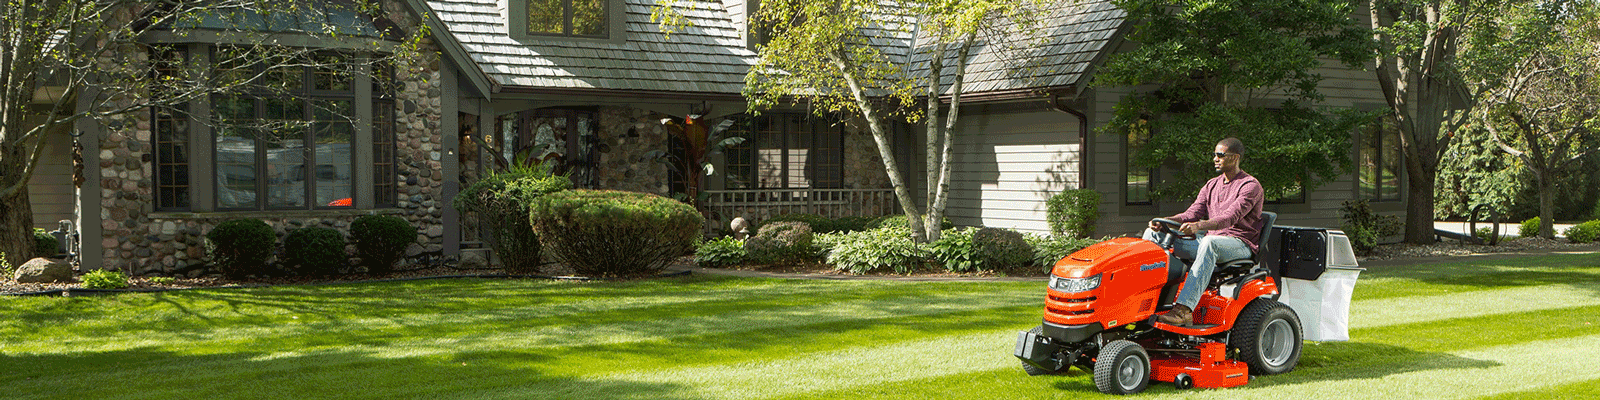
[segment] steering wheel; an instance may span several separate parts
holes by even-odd
[[[1153,218],[1151,221],[1159,223],[1163,231],[1170,233],[1163,242],[1159,244],[1163,247],[1171,248],[1174,239],[1194,240],[1197,237],[1193,234],[1186,234],[1179,231],[1182,223],[1166,218]]]

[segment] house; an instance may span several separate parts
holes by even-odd
[[[385,0],[383,19],[342,16],[357,37],[384,40],[382,26],[410,33],[425,25],[433,35],[421,43],[422,58],[392,68],[362,67],[331,87],[318,86],[316,69],[296,72],[310,85],[286,99],[215,97],[188,105],[187,114],[154,110],[113,124],[79,123],[83,183],[75,187],[73,218],[56,207],[36,207],[40,221],[75,219],[81,236],[81,260],[86,268],[119,268],[138,273],[180,273],[203,258],[203,233],[230,218],[260,218],[282,231],[312,224],[344,229],[357,216],[375,213],[402,215],[420,229],[412,256],[482,257],[473,219],[447,206],[456,192],[490,170],[532,158],[557,165],[582,187],[670,194],[685,189],[684,171],[649,157],[654,150],[678,155],[685,145],[664,122],[736,120],[732,130],[750,139],[716,159],[705,205],[717,225],[737,216],[755,219],[796,211],[834,216],[899,213],[873,140],[852,116],[818,117],[804,109],[778,109],[750,115],[741,94],[756,40],[747,20],[754,4],[739,0],[677,2],[693,25],[666,37],[650,19],[652,0],[613,0],[530,2],[515,0]],[[956,223],[1045,232],[1045,200],[1064,189],[1090,188],[1102,193],[1100,234],[1135,233],[1150,217],[1175,214],[1186,204],[1155,202],[1142,195],[1154,171],[1129,170],[1126,139],[1093,133],[1120,97],[1141,88],[1088,88],[1095,66],[1111,53],[1134,45],[1120,39],[1129,27],[1109,1],[1057,4],[1044,34],[1048,41],[1019,53],[993,42],[972,54],[948,216]],[[1267,206],[1287,225],[1337,226],[1339,202],[1361,196],[1395,203],[1403,197],[1392,135],[1364,135],[1383,139],[1353,148],[1382,180],[1343,179],[1303,196]],[[1327,67],[1329,106],[1380,107],[1384,102],[1371,73]],[[237,120],[302,119],[322,127],[300,139],[268,141],[235,127],[194,123],[214,114]],[[153,35],[150,41],[168,41],[186,62],[210,66],[225,38],[203,35]],[[922,171],[922,131],[912,124],[892,123],[895,156],[904,171]],[[919,57],[913,32],[886,30],[882,39],[901,48],[900,57]],[[366,41],[300,44],[330,49],[333,56],[361,57]],[[69,171],[73,143],[54,147],[46,162]],[[336,104],[329,113],[350,118],[322,118],[310,104]],[[40,175],[34,186],[63,185],[64,176]],[[60,198],[39,196],[35,205],[59,205]],[[922,182],[908,179],[920,193]]]

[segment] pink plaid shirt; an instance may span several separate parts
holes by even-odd
[[[1264,200],[1263,190],[1256,178],[1240,170],[1231,180],[1220,175],[1208,181],[1199,192],[1195,201],[1186,211],[1172,218],[1180,222],[1198,222],[1199,228],[1208,231],[1207,235],[1222,235],[1241,239],[1254,251],[1259,250],[1259,240],[1263,222],[1262,215]]]

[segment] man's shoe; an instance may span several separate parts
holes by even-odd
[[[1192,310],[1186,305],[1179,304],[1164,314],[1157,316],[1157,321],[1165,324],[1177,326],[1190,325]]]

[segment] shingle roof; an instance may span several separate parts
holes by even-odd
[[[425,0],[452,37],[460,43],[466,54],[495,85],[546,88],[633,90],[738,94],[744,86],[744,76],[757,57],[746,46],[729,13],[719,0],[681,0],[676,3],[693,26],[664,37],[649,16],[654,0],[624,0],[625,42],[613,43],[558,40],[518,41],[509,34],[502,0]],[[1051,2],[1034,37],[1019,32],[997,38],[980,38],[969,59],[964,94],[1077,85],[1122,24],[1125,13],[1106,0],[1085,0],[1073,2]],[[927,75],[928,38],[916,36],[916,52],[911,51],[916,19],[908,15],[887,15],[882,23],[866,33],[896,63],[909,56],[914,60],[912,76]],[[944,82],[950,82],[953,62],[947,62]],[[894,0],[881,0],[890,9]]]
[[[509,33],[502,0],[427,0],[426,4],[433,10],[449,32],[462,46],[470,59],[497,85],[549,88],[598,89],[723,93],[739,93],[744,85],[744,77],[755,56],[746,46],[719,1],[678,1],[682,13],[693,25],[666,38],[649,18],[653,0],[624,0],[625,41],[618,43],[575,41],[558,39],[517,41]]]
[[[1042,22],[1031,35],[1013,30],[1007,36],[985,38],[981,33],[969,57],[963,94],[970,94],[1079,85],[1090,67],[1123,24],[1125,13],[1106,0],[1052,2],[1040,17]],[[926,76],[932,45],[927,35],[919,35],[917,52],[913,56],[913,76]],[[955,51],[952,47],[947,52],[942,81],[947,84],[953,81]]]

